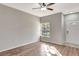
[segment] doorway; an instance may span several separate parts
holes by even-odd
[[[66,24],[66,42],[74,44],[77,44],[78,46],[79,42],[79,21],[67,21]]]

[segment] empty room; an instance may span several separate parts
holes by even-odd
[[[0,3],[0,56],[79,56],[79,3]]]

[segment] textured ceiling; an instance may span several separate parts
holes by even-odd
[[[75,13],[73,12],[79,12],[79,3],[57,3],[51,6],[49,6],[55,10],[51,11],[47,10],[43,11],[39,9],[32,10],[34,9],[31,8],[35,8],[40,6],[36,3],[3,3],[3,5],[4,5],[15,8],[22,11],[29,13],[36,16],[41,17],[53,14],[61,12],[65,14],[69,14],[71,12]]]

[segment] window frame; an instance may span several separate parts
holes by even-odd
[[[50,36],[50,22],[43,22],[45,23],[41,23],[41,36],[44,37],[48,37],[49,39]],[[44,29],[43,27],[44,25]],[[47,34],[48,32],[49,34]],[[46,27],[46,25],[47,25],[47,26]],[[46,29],[46,30],[45,31],[45,29]]]

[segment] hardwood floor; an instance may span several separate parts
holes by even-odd
[[[34,43],[20,47],[13,49],[1,52],[0,51],[0,56],[79,56],[79,48],[76,48],[64,46],[60,45],[47,43],[43,42],[36,42],[38,43]]]

